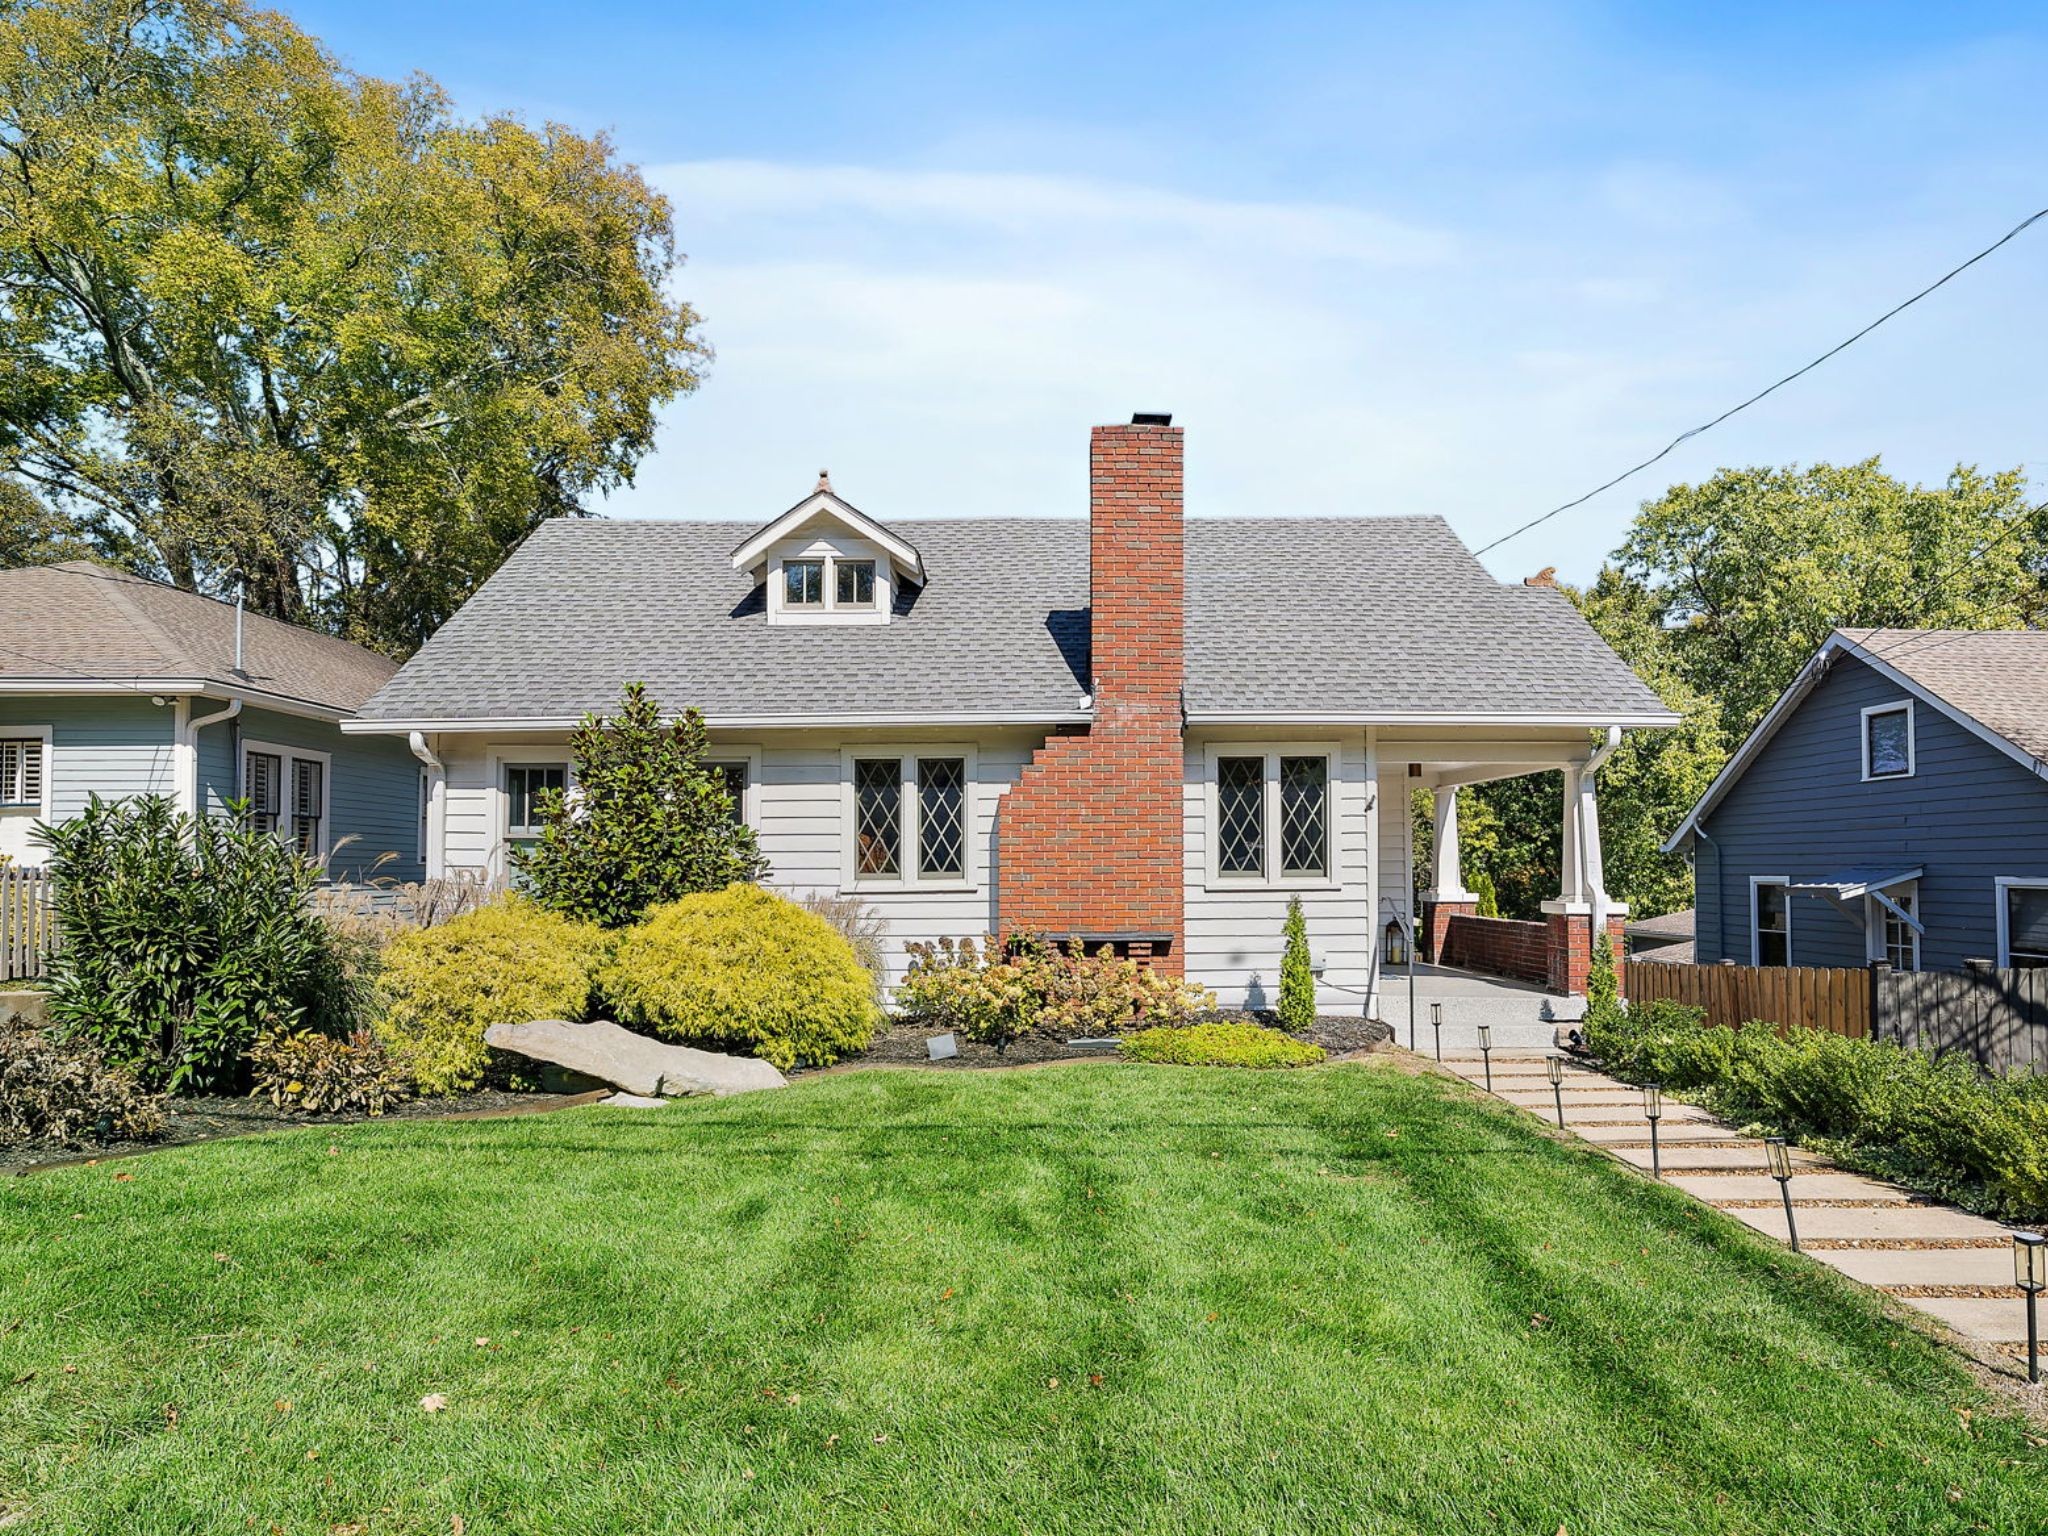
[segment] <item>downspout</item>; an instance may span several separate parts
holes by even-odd
[[[408,746],[413,755],[427,769],[429,776],[427,815],[427,842],[424,874],[429,879],[439,878],[444,866],[442,846],[442,827],[445,815],[444,804],[446,772],[444,764],[429,745],[424,732],[415,730],[408,733]]]
[[[1725,942],[1725,907],[1723,883],[1723,855],[1717,841],[1705,830],[1703,817],[1693,822],[1694,835],[1705,841],[1713,853],[1716,894],[1716,914],[1715,953],[1717,960],[1726,957],[1728,951]],[[1695,907],[1697,907],[1699,877],[1696,859],[1694,864],[1695,886]],[[1697,925],[1694,936],[1697,940]]]
[[[226,706],[215,713],[195,718],[190,716],[191,699],[179,699],[183,719],[177,725],[181,761],[178,788],[179,809],[196,818],[200,812],[198,741],[200,730],[234,719],[243,711],[243,700],[238,696],[231,696]]]

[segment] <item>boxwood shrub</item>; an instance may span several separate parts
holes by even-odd
[[[1326,1055],[1321,1047],[1297,1040],[1280,1030],[1247,1023],[1210,1022],[1181,1027],[1155,1027],[1124,1036],[1119,1043],[1120,1054],[1135,1061],[1170,1064],[1264,1068],[1298,1067],[1320,1063]]]
[[[873,984],[846,938],[825,917],[755,886],[743,884],[657,906],[638,924],[624,931],[599,974],[599,989],[620,1023],[669,1039],[716,1048],[743,1048],[785,1070],[800,1064],[822,1065],[867,1048],[879,1018]]]
[[[483,1035],[492,1024],[554,1018],[580,1021],[588,1016],[593,973],[609,942],[598,927],[548,912],[522,897],[510,897],[435,926],[402,933],[385,948],[380,985],[382,1007],[376,1030],[423,1094],[432,1096],[472,1090],[482,1083],[490,1054]]]

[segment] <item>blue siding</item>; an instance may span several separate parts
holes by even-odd
[[[237,720],[203,730],[198,741],[203,806],[217,814],[227,799],[240,795],[238,772],[241,742],[256,741],[320,752],[329,755],[330,871],[336,879],[405,882],[423,878],[417,827],[420,766],[401,739],[345,736],[336,724],[247,708]]]
[[[170,704],[155,706],[146,695],[51,697],[23,695],[0,697],[0,730],[7,726],[50,726],[52,746],[50,766],[53,816],[61,820],[80,813],[93,792],[109,799],[152,793],[170,795],[173,790],[173,710]]]
[[[1957,969],[1966,959],[1996,956],[1996,876],[2048,877],[2048,783],[1925,702],[1915,704],[1915,776],[1864,783],[1861,778],[1861,711],[1907,696],[1877,672],[1853,658],[1838,657],[1830,672],[1798,706],[1703,823],[1707,836],[1695,843],[1699,959],[1750,962],[1750,880],[1754,876],[1818,877],[1848,866],[1925,867],[1919,888],[1923,969]],[[1863,924],[1820,897],[1794,901],[1792,960],[1801,965],[1862,965],[1867,955]]]

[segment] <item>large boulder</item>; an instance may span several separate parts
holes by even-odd
[[[649,1097],[720,1096],[787,1085],[784,1076],[773,1065],[755,1058],[738,1057],[667,1044],[631,1032],[607,1020],[578,1023],[559,1020],[540,1020],[524,1023],[499,1023],[486,1030],[485,1041],[491,1046],[591,1077],[631,1094]]]

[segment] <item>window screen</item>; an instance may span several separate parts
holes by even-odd
[[[1907,775],[1911,769],[1910,713],[1903,708],[1865,716],[1868,775],[1873,778]]]
[[[2009,966],[2016,968],[2048,968],[2048,886],[2008,886],[2005,891]]]

